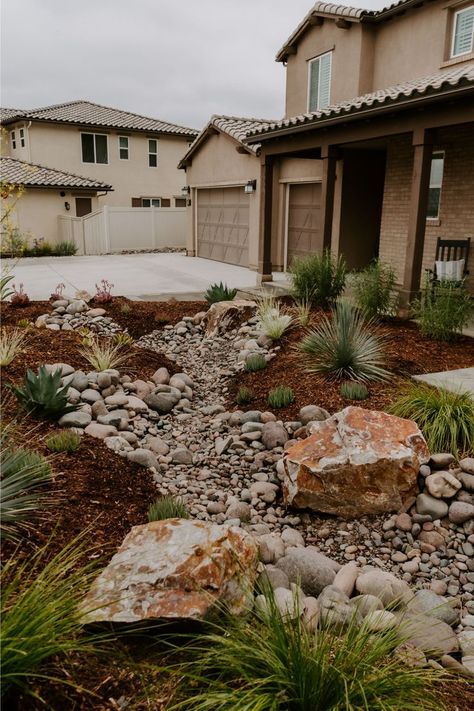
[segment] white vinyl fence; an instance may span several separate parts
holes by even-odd
[[[59,216],[59,225],[60,239],[74,242],[78,248],[78,254],[90,255],[121,252],[127,250],[150,250],[169,247],[175,248],[186,247],[186,208],[135,208],[106,206],[82,217]]]

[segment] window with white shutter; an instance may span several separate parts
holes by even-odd
[[[315,111],[323,109],[329,105],[330,101],[331,68],[332,60],[332,52],[328,52],[310,61],[309,68],[308,111]]]
[[[453,27],[452,47],[451,56],[456,57],[473,52],[474,22],[474,4],[459,11],[454,14]]]

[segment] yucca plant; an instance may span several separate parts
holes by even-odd
[[[67,413],[77,409],[78,405],[69,403],[67,398],[68,386],[61,387],[60,383],[61,379],[61,371],[57,369],[49,373],[45,366],[40,366],[37,376],[32,370],[28,369],[25,378],[25,384],[23,388],[18,388],[14,386],[10,386],[17,398],[27,410],[36,416],[45,418],[56,419]]]
[[[265,358],[262,354],[258,353],[254,353],[249,355],[246,359],[245,363],[244,368],[246,372],[254,372],[266,368],[267,362]]]
[[[450,452],[455,455],[466,453],[472,453],[474,449],[474,399],[466,392],[452,392],[442,388],[436,388],[423,383],[410,384],[389,410],[397,416],[413,420],[418,424],[432,452]]]
[[[209,305],[223,301],[232,301],[237,293],[237,289],[231,289],[229,288],[221,282],[218,285],[217,283],[210,285],[210,286],[205,293],[204,297]]]
[[[165,496],[150,504],[148,511],[148,518],[149,522],[169,519],[170,518],[176,518],[187,519],[190,517],[185,505],[181,499],[170,496]]]
[[[394,293],[396,282],[396,276],[395,271],[391,265],[383,263],[379,260],[375,260],[363,270],[357,273],[352,276],[352,289],[356,305],[365,315],[369,319],[380,318],[384,316],[393,316],[396,312],[398,302],[398,298]]]
[[[241,386],[238,390],[235,399],[236,403],[240,405],[244,405],[250,403],[253,398],[253,391],[249,388],[245,386]]]
[[[225,616],[210,625],[203,635],[185,636],[188,643],[183,650],[182,639],[178,647],[175,639],[169,642],[179,653],[179,661],[167,668],[175,677],[176,698],[167,706],[168,711],[331,711],[440,711],[445,708],[437,693],[437,684],[445,675],[430,668],[411,667],[394,651],[405,638],[402,629],[397,628],[375,633],[366,625],[354,622],[340,635],[329,627],[313,632],[307,631],[299,614],[281,616],[272,595],[266,593],[266,613],[255,613],[248,619]]]
[[[304,258],[293,258],[289,271],[292,283],[292,290],[294,298],[298,300],[304,300],[315,306],[326,308],[335,302],[344,289],[346,277],[346,265],[342,256],[336,257],[327,248],[322,254],[316,253]]]
[[[112,337],[112,342],[116,345],[123,347],[130,347],[134,344],[134,340],[132,336],[125,332],[117,332]]]
[[[5,366],[11,363],[14,359],[21,351],[24,345],[28,335],[25,331],[18,328],[10,330],[3,328],[0,331],[0,366]]]
[[[281,408],[286,407],[293,403],[295,399],[294,393],[292,389],[283,385],[279,385],[270,391],[267,398],[268,405],[273,408]]]
[[[110,369],[114,369],[125,363],[129,358],[129,349],[125,346],[114,343],[110,340],[101,340],[95,336],[90,336],[88,344],[79,349],[80,353],[92,367],[94,370],[99,372]]]
[[[79,448],[81,441],[81,436],[76,433],[69,430],[64,430],[51,436],[46,439],[46,445],[49,450],[55,453],[73,453]]]
[[[366,386],[362,383],[354,381],[346,381],[341,384],[340,388],[340,392],[341,396],[347,399],[352,400],[364,400],[368,398],[369,392]]]
[[[332,311],[331,317],[324,316],[319,324],[306,335],[299,344],[299,350],[307,356],[307,371],[323,375],[330,379],[341,379],[345,378],[364,382],[386,380],[391,375],[383,366],[385,359],[381,337],[373,333],[373,323],[366,320],[361,312],[353,308],[348,302],[340,301]]]

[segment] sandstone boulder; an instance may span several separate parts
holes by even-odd
[[[175,619],[203,619],[219,604],[225,604],[234,615],[245,611],[250,587],[254,584],[257,567],[257,550],[254,540],[240,528],[216,525],[202,521],[179,519],[168,519],[134,527],[126,537],[109,564],[93,583],[83,605],[84,623],[103,622],[128,623],[162,618]]]
[[[203,319],[206,330],[206,335],[209,337],[224,333],[229,330],[237,327],[255,315],[257,305],[254,301],[242,300],[236,300],[232,301],[225,301],[212,304]]]
[[[368,410],[358,407],[350,406],[326,420],[312,423],[312,436],[298,442],[287,450],[284,461],[283,495],[286,503],[298,508],[305,508],[346,517],[351,517],[397,510],[401,508],[403,499],[415,491],[419,466],[430,459],[427,445],[416,423],[381,412]]]

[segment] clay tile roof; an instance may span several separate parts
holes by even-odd
[[[82,100],[78,100],[61,104],[25,111],[18,116],[22,119],[74,124],[98,127],[106,127],[166,134],[180,135],[192,138],[198,134],[196,130],[156,119]]]
[[[257,153],[258,149],[258,144],[249,145],[245,144],[244,140],[249,133],[274,124],[274,120],[255,118],[240,117],[221,115],[213,115],[204,128],[203,128],[179,163],[179,168],[184,168],[193,154],[206,139],[210,132],[210,129],[215,128],[224,133],[230,136],[244,147],[249,152]]]
[[[54,187],[84,189],[107,191],[112,190],[112,186],[97,180],[81,176],[60,170],[49,168],[8,157],[0,157],[0,170],[1,180],[10,183],[27,187]]]
[[[429,95],[437,95],[442,96],[455,88],[465,88],[474,91],[474,65],[453,69],[448,71],[409,81],[353,98],[353,99],[329,106],[323,110],[298,115],[264,126],[249,131],[247,140],[252,142],[263,139],[260,137],[281,130],[306,124],[316,125],[326,120],[339,117],[343,119],[349,114],[353,114],[370,109],[384,108],[386,106]]]
[[[21,115],[25,110],[19,109],[3,107],[0,107],[0,123],[4,124],[3,123],[12,118]]]

